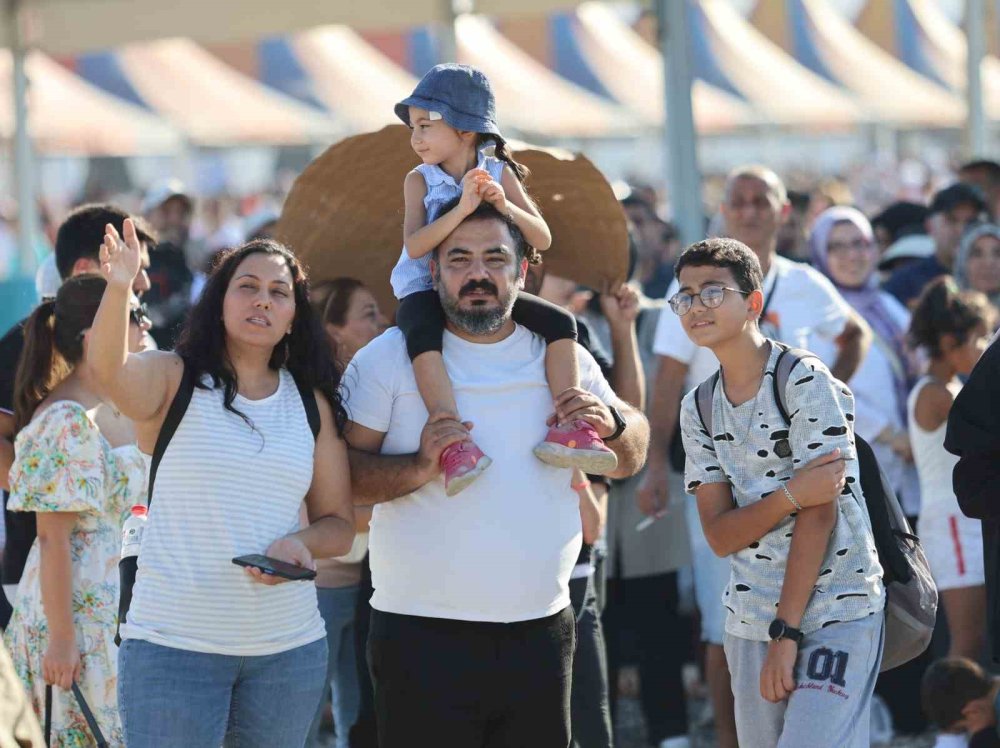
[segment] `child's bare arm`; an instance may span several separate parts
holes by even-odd
[[[426,215],[423,202],[427,189],[423,176],[415,170],[407,174],[404,183],[405,214],[404,219],[404,243],[408,256],[415,259],[425,256],[447,238],[458,226],[478,205],[481,200],[476,193],[474,180],[464,180],[462,197],[458,205],[429,224],[425,225]]]
[[[797,516],[793,531],[777,616],[793,627],[798,628],[817,581],[837,516],[837,504],[834,502],[805,509]]]
[[[525,191],[524,187],[510,168],[505,166],[501,179],[501,186],[506,196],[508,210],[511,217],[521,230],[529,244],[540,251],[545,251],[551,246],[552,240],[550,229],[542,216],[537,206]]]
[[[737,507],[733,500],[731,487],[728,482],[701,484],[696,489],[699,513],[705,535],[712,550],[721,557],[730,555],[758,541],[786,517],[797,510],[781,487],[759,501],[743,507]],[[845,466],[838,449],[828,454],[814,459],[798,470],[786,484],[789,492],[800,505],[807,508],[834,501],[843,488],[845,477]]]

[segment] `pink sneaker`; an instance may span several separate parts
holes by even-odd
[[[450,497],[456,495],[467,487],[479,477],[492,463],[491,459],[483,453],[473,441],[467,440],[452,445],[445,449],[440,458],[440,464],[445,474],[445,487],[446,495]]]
[[[603,442],[592,425],[582,420],[577,420],[563,426],[557,426],[550,428],[545,440],[534,448],[534,455],[543,462],[552,466],[578,468],[586,473],[597,474],[605,474],[613,471],[618,465],[617,456]]]

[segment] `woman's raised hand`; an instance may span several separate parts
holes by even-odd
[[[105,236],[99,252],[102,273],[110,285],[125,288],[131,288],[136,277],[141,269],[141,245],[133,221],[126,217],[123,227],[124,240],[112,224],[107,224]]]

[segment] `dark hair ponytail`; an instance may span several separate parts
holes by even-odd
[[[968,340],[968,336],[980,325],[986,326],[994,314],[986,295],[975,291],[961,291],[949,275],[930,282],[920,297],[913,314],[909,333],[910,343],[916,347],[925,347],[932,358],[938,358],[942,355],[941,340],[944,335],[951,335],[955,340],[956,345],[962,345]]]
[[[92,325],[106,286],[105,279],[93,273],[70,278],[61,286],[55,299],[42,302],[30,315],[24,326],[25,343],[17,368],[14,391],[15,431],[19,430],[29,423],[37,407],[70,372],[83,356],[83,333]]]
[[[480,134],[477,140],[477,149],[481,148],[490,142],[494,142],[494,156],[499,160],[505,163],[511,170],[522,184],[530,174],[530,170],[525,166],[514,159],[513,154],[509,146],[503,138],[499,136],[491,134]]]

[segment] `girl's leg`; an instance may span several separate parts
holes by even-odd
[[[232,703],[225,745],[240,748],[301,748],[305,743],[311,723],[323,695],[326,682],[328,652],[326,638],[279,654],[239,658],[240,670],[232,695]],[[164,743],[161,745],[181,745],[178,743]]]
[[[985,651],[985,636],[986,600],[985,585],[978,586],[941,590],[940,594],[943,602],[951,640],[949,656],[960,656],[969,658],[975,661],[982,661]]]
[[[546,370],[550,390],[555,401],[566,389],[581,386],[578,361],[576,321],[568,311],[532,295],[521,292],[515,303],[512,316],[515,322],[542,336],[547,341]],[[578,468],[590,474],[606,474],[617,468],[617,457],[603,442],[592,425],[582,420],[571,420],[557,424],[549,430],[545,440],[534,448],[534,454],[542,461],[553,466]]]
[[[397,323],[405,337],[418,389],[431,419],[450,418],[461,422],[451,382],[441,355],[445,319],[438,295],[433,290],[411,294],[402,299],[397,314]],[[446,495],[454,496],[470,484],[491,465],[489,459],[470,438],[449,447],[442,453],[441,462],[444,473]]]

